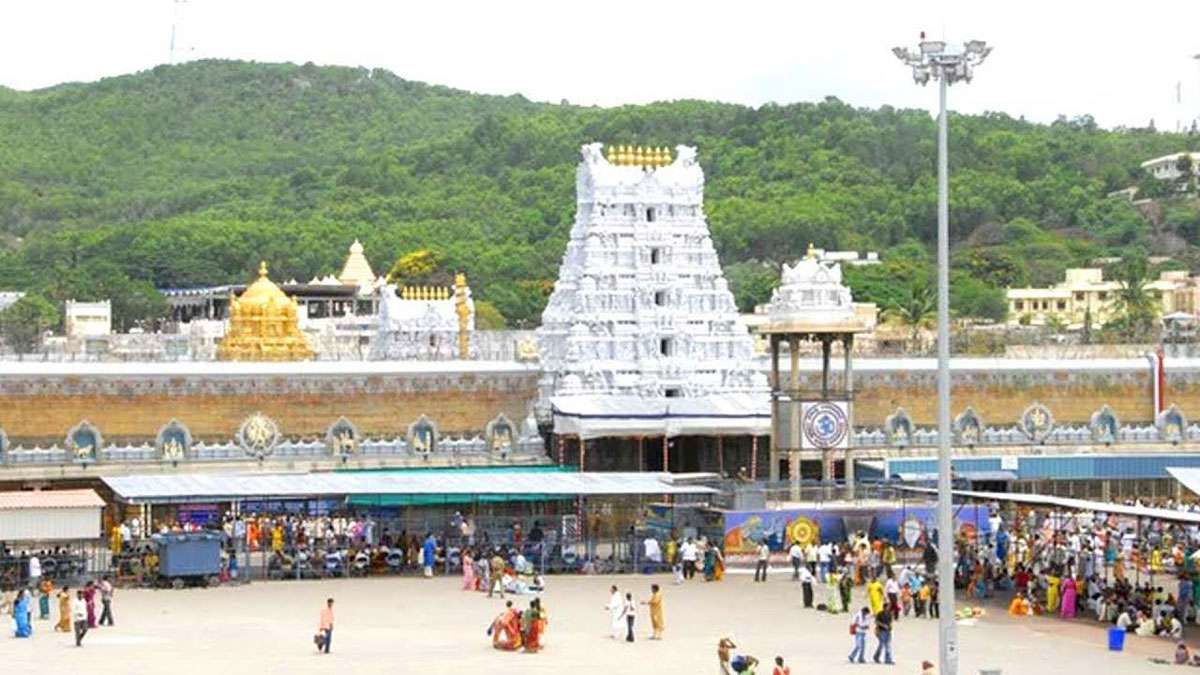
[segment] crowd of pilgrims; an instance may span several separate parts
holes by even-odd
[[[959,549],[956,576],[970,598],[981,599],[1011,593],[1008,610],[1011,616],[1055,615],[1068,620],[1087,615],[1140,636],[1157,636],[1180,641],[1186,624],[1197,620],[1200,600],[1200,530],[1194,525],[1144,519],[1140,522],[1103,513],[1066,513],[1021,509],[1012,524],[1005,524],[998,514],[992,516],[991,536],[973,551]],[[1194,512],[1195,506],[1166,504],[1161,507]]]

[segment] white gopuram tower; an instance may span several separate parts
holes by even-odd
[[[753,341],[740,317],[718,261],[703,210],[704,175],[693,147],[677,146],[674,159],[666,148],[611,147],[603,154],[600,142],[582,146],[582,160],[577,169],[577,213],[556,284],[543,315],[538,337],[542,367],[539,413],[543,420],[554,422],[555,431],[581,437],[767,433],[769,412],[766,378],[754,365]]]

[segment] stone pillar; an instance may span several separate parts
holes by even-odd
[[[789,467],[790,491],[790,500],[794,502],[801,500],[801,454],[799,450],[793,449],[788,453]]]
[[[821,340],[822,352],[822,400],[829,400],[829,385],[831,361],[831,338],[827,336],[822,336]]]
[[[847,498],[851,499],[855,498],[855,476],[853,455],[854,451],[854,417],[853,413],[854,409],[853,395],[854,391],[852,363],[853,334],[846,334],[842,339],[844,359],[843,386],[847,401],[847,420],[848,430],[847,447],[845,453],[845,481]]]
[[[800,468],[801,455],[800,451],[801,441],[801,413],[802,405],[797,400],[801,398],[799,385],[800,379],[799,369],[800,335],[789,335],[790,361],[790,390],[791,394],[788,436],[788,468],[790,487],[791,501],[799,501],[801,473]]]
[[[662,442],[662,454],[663,472],[670,472],[669,463],[669,437],[664,434]]]
[[[779,418],[778,411],[780,405],[779,396],[781,388],[780,383],[779,356],[780,337],[772,333],[769,337],[771,356],[771,379],[772,395],[771,399],[772,407],[772,426],[770,440],[769,456],[770,462],[769,477],[772,482],[780,480],[778,467],[780,439],[778,437],[780,430],[775,426]]]
[[[640,472],[645,470],[644,451],[644,437],[639,436],[637,440],[637,470]]]
[[[792,398],[796,398],[799,387],[799,335],[791,335],[789,339],[790,363],[790,378],[788,390]]]

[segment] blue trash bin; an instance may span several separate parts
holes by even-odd
[[[1110,651],[1122,651],[1126,634],[1126,630],[1115,626],[1108,629],[1108,647]]]

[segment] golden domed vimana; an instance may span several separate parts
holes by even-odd
[[[231,361],[293,361],[314,359],[314,353],[306,337],[298,326],[298,303],[295,298],[290,298],[268,278],[266,261],[260,263],[258,278],[238,297],[231,297],[228,329],[217,350],[217,359]]]

